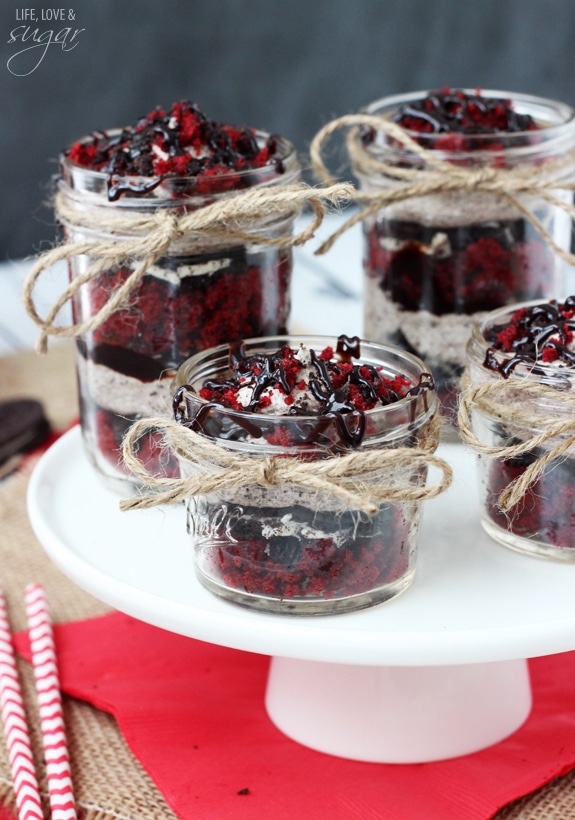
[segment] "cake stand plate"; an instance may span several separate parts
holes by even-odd
[[[493,542],[481,529],[476,495],[474,456],[461,444],[444,444],[439,451],[454,467],[454,484],[446,494],[424,505],[417,573],[412,586],[396,599],[359,612],[319,617],[269,615],[244,609],[210,594],[196,579],[183,505],[121,513],[118,496],[105,487],[85,456],[79,427],[62,436],[39,461],[29,483],[28,508],[33,530],[53,562],[78,585],[119,610],[167,630],[217,644],[273,656],[266,698],[267,712],[282,732],[312,748],[349,758],[379,762],[420,762],[462,755],[489,746],[515,731],[530,714],[531,694],[525,658],[575,649],[575,565],[555,563],[515,553]]]

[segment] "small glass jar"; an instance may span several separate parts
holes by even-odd
[[[368,607],[396,596],[410,585],[415,573],[420,501],[379,502],[373,516],[352,507],[330,492],[291,485],[267,487],[255,484],[188,499],[188,524],[195,553],[195,569],[202,584],[217,595],[250,608],[268,612],[307,615],[333,614]],[[350,452],[350,446],[335,419],[324,416],[268,415],[234,411],[199,398],[198,392],[207,379],[226,377],[229,367],[229,346],[223,346],[192,357],[180,367],[174,384],[176,419],[245,459],[294,458],[309,461],[335,459]],[[432,383],[397,402],[365,412],[366,433],[358,449],[410,447],[416,450],[428,446],[439,404]],[[415,386],[426,382],[426,367],[420,360],[398,349],[362,342],[360,362],[382,368],[384,377],[406,376]],[[385,486],[425,485],[427,470],[420,465],[404,468],[390,466],[361,475],[366,489],[383,482]],[[300,343],[319,351],[336,341],[321,337],[275,337],[245,341],[245,356],[273,351],[286,344],[295,349]],[[193,476],[198,467],[181,458],[181,476]]]
[[[575,445],[565,446],[573,436],[573,430],[564,432],[514,455],[500,456],[482,452],[483,448],[504,448],[520,446],[547,431],[552,424],[572,421],[575,398],[575,367],[555,367],[549,364],[520,362],[510,371],[493,369],[493,361],[486,335],[490,328],[508,325],[516,309],[541,304],[540,299],[491,312],[474,326],[467,348],[467,378],[469,386],[496,385],[497,390],[470,402],[471,446],[478,444],[477,466],[479,483],[481,521],[484,529],[496,541],[521,553],[564,561],[575,561]],[[553,459],[519,499],[505,512],[500,505],[501,495],[514,481],[518,481],[533,464],[558,446],[564,451],[561,456]],[[503,355],[496,352],[495,360],[511,360],[511,354]]]
[[[424,359],[433,371],[445,418],[454,420],[458,384],[465,362],[465,349],[474,322],[497,307],[536,298],[550,298],[563,296],[565,264],[557,258],[528,219],[505,196],[487,191],[462,190],[401,199],[384,207],[364,221],[364,268],[365,274],[364,335],[372,340],[398,345]],[[449,149],[445,133],[406,132],[437,159],[470,169],[493,168],[516,170],[539,168],[537,179],[570,182],[575,179],[575,113],[571,107],[552,100],[500,91],[481,91],[481,97],[510,99],[515,112],[531,115],[542,127],[536,130],[508,133],[465,135],[467,150]],[[374,160],[407,170],[433,170],[426,161],[385,135],[383,131],[353,135],[350,152],[361,190],[372,193],[394,187],[401,188],[419,181],[409,176],[403,181],[373,171],[368,164]],[[538,218],[562,250],[571,250],[571,218],[541,197],[518,196],[520,200]],[[427,91],[383,98],[366,107],[365,113],[391,119],[403,105],[425,98]],[[565,201],[573,202],[569,192]]]
[[[125,492],[126,482],[132,482],[121,461],[121,443],[125,432],[136,419],[170,413],[170,385],[180,364],[199,350],[244,337],[286,332],[290,310],[291,248],[226,238],[225,232],[216,237],[197,230],[173,240],[166,253],[149,268],[126,302],[93,330],[77,338],[77,365],[82,433],[89,458],[109,486]],[[110,229],[87,228],[62,219],[67,243],[112,242],[119,246],[146,234],[127,233],[123,226],[113,227],[114,218],[121,220],[125,214],[149,217],[162,210],[180,216],[201,208],[246,188],[286,186],[299,181],[300,167],[292,143],[276,138],[276,162],[263,167],[202,178],[201,195],[197,194],[197,177],[167,177],[151,185],[148,177],[114,177],[120,194],[111,200],[109,175],[77,165],[64,155],[61,159],[59,191],[67,208],[83,216],[106,217]],[[125,283],[138,261],[112,264],[81,287],[72,301],[74,323],[89,321],[108,301],[114,291]],[[140,458],[155,472],[176,475],[177,463],[164,457],[151,434],[141,445]],[[291,236],[294,218],[271,216],[251,224],[245,231],[271,238]],[[78,254],[69,262],[71,281],[85,272],[95,257]],[[256,131],[257,143],[263,147],[269,135]]]

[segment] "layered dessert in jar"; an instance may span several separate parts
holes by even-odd
[[[425,180],[417,171],[436,173],[437,188],[424,196],[401,197],[365,220],[365,335],[376,340],[397,344],[423,358],[432,368],[446,417],[451,418],[456,403],[457,387],[465,362],[465,348],[474,322],[498,307],[530,299],[560,297],[563,277],[562,265],[525,213],[502,192],[476,188],[448,190],[449,166],[472,170],[491,169],[511,173],[534,172],[537,180],[573,181],[574,165],[569,153],[575,145],[575,119],[572,109],[563,104],[524,95],[510,95],[503,92],[453,90],[448,88],[435,92],[423,92],[383,99],[368,106],[365,113],[378,115],[399,125],[428,154],[419,156],[382,131],[364,127],[354,140],[352,156],[362,190],[373,192],[388,188],[407,188]],[[536,194],[518,199],[539,220],[561,248],[570,250],[570,218]],[[389,172],[375,173],[368,165],[374,159],[389,166]],[[448,163],[442,167],[433,165],[429,157]]]
[[[67,242],[118,245],[120,263],[101,261],[99,272],[80,287],[72,303],[75,324],[92,321],[102,310],[106,314],[76,341],[82,428],[89,455],[108,483],[122,487],[127,477],[121,459],[121,441],[126,430],[136,418],[170,413],[170,384],[179,365],[196,352],[221,343],[247,337],[286,332],[290,308],[291,248],[261,244],[258,235],[272,238],[290,236],[294,217],[261,219],[245,228],[248,238],[227,237],[225,224],[220,231],[177,232],[164,253],[153,261],[119,307],[109,313],[107,306],[146,257],[144,253],[126,257],[123,245],[146,239],[146,231],[139,232],[133,217],[153,218],[155,214],[182,216],[252,188],[289,185],[299,179],[299,167],[293,146],[283,138],[210,120],[195,104],[180,102],[167,111],[158,108],[126,128],[97,132],[73,144],[62,156],[59,193],[66,208],[63,220]],[[141,457],[155,470],[171,476],[178,467],[173,459],[163,456],[151,435],[142,445]],[[82,276],[99,255],[96,251],[71,259],[71,281]]]
[[[422,362],[402,351],[343,337],[339,339],[284,337],[248,341],[198,355],[181,367],[175,384],[174,409],[176,421],[247,460],[272,460],[275,465],[306,464],[312,468],[351,453],[402,447],[420,448],[428,446],[438,405],[432,379]],[[247,607],[272,612],[310,615],[335,613],[366,607],[387,600],[405,589],[413,580],[420,502],[411,501],[377,502],[371,515],[342,500],[327,487],[302,486],[290,479],[268,486],[253,483],[190,498],[188,505],[189,528],[195,552],[196,570],[201,583],[216,594]],[[351,483],[366,494],[378,485],[408,487],[425,485],[426,471],[421,466],[369,468]],[[193,475],[198,466],[181,459],[182,476]]]
[[[479,457],[483,526],[496,540],[521,552],[568,561],[575,560],[575,461],[573,412],[575,405],[575,295],[561,301],[531,302],[494,312],[475,328],[468,347],[469,373],[472,385],[497,384],[497,392],[484,398],[472,407],[473,432],[481,444],[504,450],[497,458],[483,453]],[[525,491],[502,510],[502,493],[514,488],[523,477],[544,462],[544,468],[535,472]]]

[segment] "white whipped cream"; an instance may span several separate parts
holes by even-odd
[[[262,392],[261,397],[270,399],[269,405],[258,408],[258,412],[267,415],[287,415],[293,406],[304,407],[312,414],[317,413],[321,408],[321,404],[314,396],[309,387],[310,378],[317,378],[317,371],[312,362],[310,350],[302,343],[294,357],[301,362],[302,367],[298,372],[295,384],[291,392],[292,401],[288,404],[286,400],[287,396],[281,388],[274,385]],[[238,391],[236,398],[243,407],[248,407],[253,399],[255,385],[252,381],[250,376],[246,375],[240,382],[244,382]],[[298,387],[299,383],[304,383],[305,387]]]

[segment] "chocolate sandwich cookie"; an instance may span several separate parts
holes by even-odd
[[[42,444],[50,434],[50,424],[46,417],[41,403],[31,399],[16,399],[0,403],[0,467],[14,456],[27,452]]]

